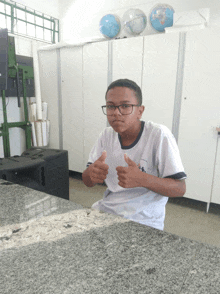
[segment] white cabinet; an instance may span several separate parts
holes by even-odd
[[[49,104],[49,117],[51,124],[50,148],[59,148],[60,143],[63,143],[63,148],[69,151],[69,169],[80,172],[85,169],[90,151],[100,133],[107,126],[107,117],[102,113],[101,106],[105,104],[105,95],[109,80],[127,78],[133,80],[142,88],[144,111],[142,118],[145,121],[151,121],[166,125],[171,131],[175,123],[174,114],[177,118],[176,110],[178,91],[178,84],[182,85],[182,100],[177,102],[181,104],[178,144],[180,153],[187,176],[187,190],[185,197],[207,202],[220,203],[219,191],[220,187],[220,145],[217,149],[218,137],[216,127],[220,125],[220,105],[219,92],[220,70],[220,37],[219,32],[209,29],[198,31],[186,32],[186,47],[179,47],[181,39],[179,33],[161,34],[86,44],[78,47],[66,48],[40,52],[42,99]],[[59,104],[61,98],[62,124],[62,138],[59,139]],[[184,67],[180,68],[182,58],[185,53]],[[60,64],[60,88],[59,90],[59,62]],[[177,74],[182,70],[183,78]],[[60,55],[56,52],[60,49]]]
[[[102,112],[101,105],[105,105],[105,94],[107,87],[108,57],[108,42],[88,44],[83,46],[71,47],[64,47],[53,50],[45,50],[39,51],[39,59],[41,82],[42,100],[48,103],[48,115],[51,125],[50,139],[49,148],[63,149],[68,150],[69,164],[69,169],[74,171],[81,172],[85,170],[88,161],[89,153],[100,133],[107,126],[107,121],[106,117]]]
[[[49,148],[60,149],[59,128],[59,119],[58,96],[58,71],[57,54],[57,50],[51,50],[49,51],[39,51],[39,72],[40,76],[41,94],[42,101],[47,102],[48,104],[48,118],[50,121],[50,135]]]
[[[210,202],[218,204],[220,204],[220,145],[219,141],[220,139],[220,135],[218,135],[217,150],[216,154],[216,158],[214,170],[213,185],[211,200]]]
[[[107,118],[103,113],[101,107],[103,105],[105,105],[105,95],[107,87],[108,61],[108,42],[102,42],[98,43],[93,43],[83,46],[83,89],[83,107],[84,111],[83,115],[84,121],[84,153],[83,170],[85,169],[88,161],[89,154],[99,135],[107,125]]]
[[[179,139],[178,143],[182,160],[188,177],[187,182],[187,188],[186,197],[206,202],[210,202],[216,153],[217,135],[216,128],[220,122],[220,105],[219,92],[220,70],[220,54],[219,50],[220,40],[219,36],[210,30],[201,30],[203,31],[188,32],[186,40],[186,49],[183,88],[183,95],[181,111],[179,134]],[[213,196],[213,200],[217,198]]]
[[[82,78],[83,72],[83,61],[82,46],[78,47],[68,48],[63,48],[60,50],[61,78],[61,88],[62,110],[62,117],[63,149],[68,150],[69,166],[70,170],[78,171],[82,172],[83,168],[83,162],[84,156],[83,152],[84,134],[84,120],[83,97],[83,93],[82,88],[83,82]]]
[[[146,107],[142,117],[144,121],[152,121],[166,126],[172,131],[172,126],[174,105],[176,84],[176,78],[178,58],[179,40],[179,33],[174,33],[172,34],[152,35],[144,38],[144,51],[142,84],[143,104]]]
[[[173,113],[175,96],[176,78],[179,42],[179,33],[172,34],[154,35],[143,37],[139,37],[117,40],[113,40],[112,61],[113,66],[112,73],[112,80],[127,78],[133,80],[142,88],[143,104],[145,106],[145,110],[142,116],[142,120],[147,121],[151,120],[151,121],[166,125],[172,131]]]
[[[112,46],[113,44],[112,57],[112,80],[123,79],[129,79],[135,81],[141,88],[142,70],[143,47],[143,37],[137,37],[135,38],[130,38],[118,40],[114,40]]]

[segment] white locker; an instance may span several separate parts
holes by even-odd
[[[42,101],[47,102],[48,104],[48,118],[50,121],[50,131],[49,148],[60,149],[59,130],[59,119],[58,96],[58,71],[57,54],[57,50],[51,50],[47,51],[45,50],[43,51],[39,51],[39,72],[40,76],[41,94]]]
[[[216,128],[219,124],[220,120],[220,106],[219,91],[220,69],[220,56],[219,52],[220,40],[220,36],[208,29],[200,31],[187,32],[186,43],[186,49],[184,75],[183,88],[183,97],[182,101],[178,143],[182,159],[188,179],[187,180],[187,190],[185,197],[207,202],[210,202],[214,169],[216,152],[217,136]]]
[[[216,158],[214,171],[213,184],[212,190],[211,201],[209,201],[216,204],[220,204],[220,145],[219,141],[220,139],[220,135],[218,135],[217,149],[216,154]]]
[[[185,171],[188,177],[187,182],[187,190],[185,197],[207,202],[220,203],[219,189],[220,167],[220,147],[218,143],[219,137],[215,128],[220,126],[220,106],[219,91],[220,69],[220,36],[217,31],[207,29],[199,31],[186,32],[186,44],[185,51],[179,47],[181,40],[180,33],[162,34],[93,43],[73,48],[60,48],[62,109],[63,147],[69,151],[69,161],[70,169],[81,172],[85,169],[90,150],[101,132],[107,125],[107,117],[102,113],[101,106],[105,104],[105,94],[109,81],[124,78],[132,79],[142,88],[144,111],[142,119],[165,125],[172,131],[173,123],[173,117],[177,94],[177,84],[182,82],[177,73],[179,69],[181,54],[185,54],[185,61],[182,70],[183,75],[182,92],[178,144]],[[51,121],[51,129],[50,148],[59,148],[58,97],[58,67],[56,50],[39,52],[42,87],[42,100],[48,102],[49,108],[48,116]]]
[[[93,43],[84,45],[83,50],[83,93],[84,125],[84,161],[83,166],[85,170],[88,160],[89,154],[99,135],[107,125],[107,118],[103,113],[101,107],[103,105],[105,105],[105,95],[107,88],[108,60],[108,42],[102,42],[98,43]]]
[[[141,88],[142,70],[143,47],[143,37],[137,37],[135,38],[128,38],[118,40],[114,40],[112,43],[113,48],[112,53],[112,81],[119,79],[129,79],[135,81]]]
[[[82,48],[80,45],[79,47],[63,48],[60,49],[61,71],[61,86],[62,108],[62,117],[63,149],[68,151],[69,165],[69,169],[75,171],[81,172],[84,170],[83,161],[84,124],[83,97],[82,77],[83,71],[83,63]]]
[[[146,107],[142,117],[144,121],[152,121],[167,126],[172,131],[173,112],[175,96],[176,78],[178,58],[179,40],[179,33],[174,33],[172,34],[165,34],[145,36],[144,39],[144,51],[143,74],[142,90],[143,98],[143,105]]]

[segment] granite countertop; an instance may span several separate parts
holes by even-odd
[[[220,285],[220,249],[213,246],[207,245],[129,221],[116,216],[91,210],[67,200],[56,197],[15,184],[0,179],[0,293],[33,294],[79,294],[89,293],[104,294],[133,293],[202,294],[214,294],[219,293]]]

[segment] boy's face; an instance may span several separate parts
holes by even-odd
[[[144,106],[135,106],[133,107],[133,111],[131,114],[127,115],[123,115],[120,113],[118,108],[116,108],[112,116],[107,116],[109,124],[110,124],[113,129],[121,135],[123,134],[127,134],[128,135],[134,133],[135,129],[136,131],[139,125],[140,125],[140,121],[142,114],[144,110]],[[117,106],[123,104],[132,104],[137,105],[138,101],[133,90],[125,87],[116,87],[112,89],[111,89],[107,92],[106,99],[106,105],[113,105]]]

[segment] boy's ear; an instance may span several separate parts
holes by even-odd
[[[139,111],[140,119],[145,109],[145,106],[141,105],[139,108]]]

